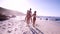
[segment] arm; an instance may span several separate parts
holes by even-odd
[[[27,15],[25,18],[25,22],[26,20]]]
[[[31,23],[32,21],[32,16],[31,18]]]

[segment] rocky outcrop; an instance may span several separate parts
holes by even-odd
[[[8,16],[0,14],[0,21],[3,21],[9,19]]]

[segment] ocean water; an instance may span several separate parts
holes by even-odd
[[[47,20],[56,21],[60,21],[60,17],[56,17],[46,16],[37,16],[37,18],[39,18],[41,20]]]

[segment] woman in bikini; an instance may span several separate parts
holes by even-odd
[[[28,27],[31,19],[32,19],[31,16],[31,11],[27,10],[27,13],[25,18],[27,25]]]
[[[36,12],[35,10],[33,16],[32,14],[33,18],[33,27],[35,27],[36,17]]]

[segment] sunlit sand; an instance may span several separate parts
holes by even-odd
[[[34,34],[34,33],[37,34],[60,34],[60,22],[58,21],[53,21],[45,20],[41,20],[38,18],[37,17],[35,28],[32,26],[32,22],[31,22],[29,27],[25,26],[27,25],[24,19],[26,17],[24,16],[16,16],[15,18],[11,18],[8,20],[4,21],[0,21],[0,34]],[[9,26],[9,24],[10,24],[10,25]],[[5,26],[4,27],[4,25],[5,25]],[[4,32],[5,33],[3,33],[3,32]]]

